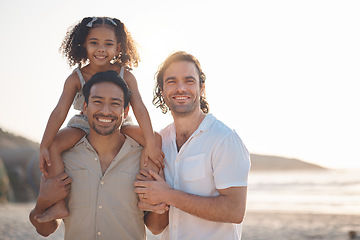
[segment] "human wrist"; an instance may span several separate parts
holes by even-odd
[[[174,189],[170,188],[165,195],[163,202],[167,204],[165,205],[171,206],[175,206],[176,204],[175,200],[176,202],[177,194],[180,192]]]
[[[43,142],[41,142],[40,145],[40,150],[48,149],[49,146],[47,146],[49,145]]]

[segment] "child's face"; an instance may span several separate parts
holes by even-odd
[[[99,65],[100,66],[104,65],[109,64],[112,59],[119,54],[120,50],[120,44],[118,44],[114,31],[110,28],[105,26],[95,27],[91,28],[85,41],[84,46],[87,52],[87,57],[90,61],[91,64]]]

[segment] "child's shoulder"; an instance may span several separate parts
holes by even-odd
[[[81,85],[81,74],[82,74],[80,70],[79,69],[78,67],[77,69],[76,69],[69,75],[65,81],[66,84],[70,84],[75,85],[78,87],[82,86]]]
[[[120,73],[121,70],[125,72],[129,72],[129,74],[132,69],[130,67],[126,66],[123,65],[117,62],[113,64],[112,63],[113,70],[118,71]]]
[[[136,82],[136,79],[134,75],[130,72],[132,69],[122,65],[118,63],[115,63],[113,66],[113,70],[117,71],[124,79],[127,84],[129,84],[129,82]]]

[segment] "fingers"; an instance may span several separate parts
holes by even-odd
[[[46,155],[45,160],[47,164],[47,166],[51,166],[51,162],[49,157],[47,156]]]
[[[155,209],[154,205],[151,205],[151,204],[140,201],[138,203],[138,207],[140,210],[147,211],[153,211]]]
[[[138,208],[141,210],[145,211],[149,211],[154,212],[158,214],[162,214],[169,210],[168,206],[164,203],[158,204],[157,205],[153,205],[148,203],[142,202],[140,201],[138,204]]]
[[[55,178],[59,181],[62,182],[62,185],[63,183],[68,190],[70,187],[70,185],[72,181],[71,176],[70,178],[66,172],[64,172],[60,174]]]
[[[160,177],[161,175],[161,178],[165,180],[164,170],[162,169],[160,169],[159,174]]]
[[[149,159],[147,155],[144,159],[144,166],[147,167],[148,165],[148,159]]]
[[[157,161],[154,162],[158,168],[161,168],[159,169],[163,168],[163,163],[162,165],[161,159],[160,161],[158,157]]]
[[[159,180],[163,180],[161,176],[155,172],[151,170],[149,170],[149,174],[157,181]]]
[[[154,158],[150,158],[151,161],[159,168],[163,168],[161,160],[158,160],[162,158],[155,158],[155,160],[152,159]],[[148,157],[147,160],[149,159]]]
[[[137,174],[136,178],[141,181],[149,181],[154,180],[149,173],[145,170],[139,170],[141,171]]]
[[[45,174],[47,173],[42,164],[39,164],[39,168],[42,173]]]
[[[164,168],[165,167],[164,162],[164,158],[165,156],[163,152],[161,150],[160,152],[160,157],[159,155],[157,159],[158,165],[156,165],[160,168]]]
[[[51,166],[51,163],[49,153],[50,152],[46,151],[43,153],[43,158],[47,164],[47,166]]]
[[[47,174],[47,171],[45,165],[46,167],[45,163],[46,165],[46,160],[45,162],[43,158],[40,158],[39,161],[39,167],[40,171],[44,174]]]
[[[136,179],[140,181],[147,181],[148,180],[147,177],[139,173],[139,174],[136,175]]]
[[[72,181],[73,180],[69,177],[64,180],[63,181],[65,185],[70,185]]]
[[[68,178],[68,174],[65,172],[62,173],[56,176],[56,179],[60,180],[61,181],[62,181],[67,178]]]
[[[43,182],[47,180],[47,179],[43,173],[40,178],[40,181]]]
[[[139,194],[143,194],[147,191],[146,190],[144,187],[136,186],[136,181],[135,184],[136,187],[134,191],[135,191],[135,193]]]
[[[157,159],[157,166],[161,169],[165,167],[164,165],[163,158],[162,159],[161,157]]]

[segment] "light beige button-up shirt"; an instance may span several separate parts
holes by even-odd
[[[77,240],[84,239],[88,240],[103,239],[107,240],[116,239],[128,240],[145,239],[144,214],[137,207],[138,199],[135,193],[133,184],[140,169],[140,158],[142,147],[131,138],[127,137],[121,149],[106,171],[103,176],[97,153],[85,137],[71,149],[62,155],[65,166],[65,170],[72,179],[71,190],[68,199],[68,204],[70,215],[64,219],[65,227],[65,240]]]

